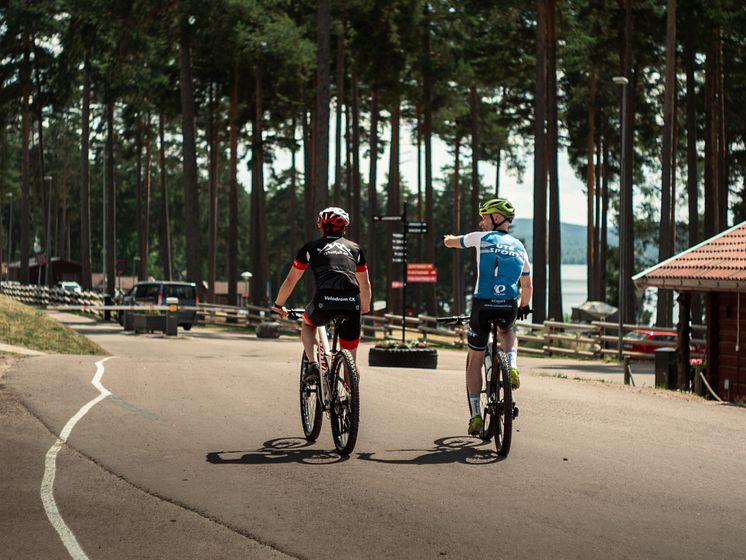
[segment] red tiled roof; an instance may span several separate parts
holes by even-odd
[[[653,287],[673,289],[679,291],[741,291],[746,292],[746,222],[743,222],[683,252],[644,271],[633,277],[635,283],[639,288]]]

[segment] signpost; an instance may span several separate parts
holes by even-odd
[[[400,222],[403,226],[403,232],[392,233],[392,262],[402,263],[402,281],[391,281],[391,289],[402,288],[402,343],[405,343],[406,329],[406,289],[408,282],[437,282],[437,271],[431,263],[409,265],[407,261],[407,234],[424,234],[428,232],[428,223],[424,221],[407,221],[407,205],[405,201],[403,214],[399,215],[377,215],[373,217],[373,221],[383,221]],[[416,267],[429,266],[430,268],[422,269]],[[419,270],[425,271],[420,275]]]

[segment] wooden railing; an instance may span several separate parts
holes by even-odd
[[[618,355],[618,324],[609,322],[569,323],[546,321],[542,324],[522,322],[516,323],[516,330],[519,340],[519,351],[525,354],[549,356],[566,356],[589,359],[615,359]],[[86,312],[103,316],[103,296],[95,292],[74,292],[43,286],[23,285],[3,281],[0,285],[0,293],[23,303],[45,307],[49,306],[82,305],[91,307]],[[249,305],[242,307],[201,303],[198,306],[198,323],[231,327],[252,328],[262,322],[270,320],[280,322],[282,332],[296,333],[300,331],[301,320],[282,319],[272,315],[267,307]],[[425,314],[414,317],[406,317],[406,336],[408,340],[419,339],[439,346],[465,348],[467,326],[444,326],[436,322],[436,318]],[[642,340],[628,337],[629,332],[636,330],[653,330],[675,334],[677,329],[624,324],[623,355],[626,360],[654,360],[656,348],[675,348],[677,343]],[[402,330],[402,319],[401,315],[385,314],[381,316],[366,315],[362,317],[362,335],[364,339],[372,340],[389,338],[400,339]],[[704,356],[706,326],[695,324],[692,328],[692,358],[700,358]],[[632,351],[631,345],[651,348],[650,352]]]

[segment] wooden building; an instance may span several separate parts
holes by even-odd
[[[681,294],[700,293],[705,295],[706,307],[707,344],[704,366],[707,381],[720,398],[729,402],[746,403],[746,222],[743,222],[715,236],[636,275],[633,279],[639,288],[651,287],[673,289]],[[688,338],[686,344],[679,344],[679,351],[688,345]],[[679,336],[681,342],[682,326],[680,321]],[[681,302],[687,308],[685,297]]]

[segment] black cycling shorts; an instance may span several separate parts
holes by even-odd
[[[490,331],[489,321],[496,319],[499,330],[506,331],[512,328],[515,322],[517,313],[517,300],[494,300],[472,299],[472,310],[469,323],[468,338],[468,347],[477,351],[482,351],[486,349]]]
[[[337,331],[341,348],[350,350],[357,347],[360,339],[361,325],[360,297],[359,293],[353,292],[329,291],[318,291],[305,309],[304,318],[308,324],[317,327],[327,325],[334,317],[343,316],[347,319],[341,323]]]

